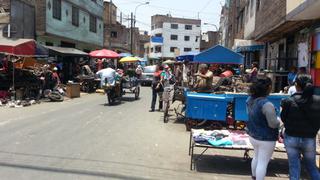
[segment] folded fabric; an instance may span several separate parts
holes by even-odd
[[[195,137],[193,138],[195,142],[206,142],[207,140],[207,138],[200,136]]]
[[[213,146],[229,146],[233,145],[233,142],[228,138],[222,138],[224,139],[216,140],[210,139],[208,140],[209,144],[211,144]]]

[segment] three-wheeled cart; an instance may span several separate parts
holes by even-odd
[[[243,129],[245,126],[245,122],[248,121],[248,117],[246,107],[246,101],[249,95],[244,93],[211,94],[199,93],[187,92],[186,95],[186,121],[185,119],[186,130],[190,130],[192,128],[202,128],[204,127],[208,129],[221,129],[226,126],[227,128],[231,125],[235,129]],[[272,94],[267,97],[274,105],[276,109],[277,114],[280,115],[280,106],[281,100],[288,97],[288,95],[280,94]]]

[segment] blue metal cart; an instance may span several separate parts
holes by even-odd
[[[189,130],[192,128],[201,126],[206,123],[210,129],[218,128],[217,129],[221,128],[225,125],[228,125],[228,118],[232,117],[232,120],[234,123],[240,123],[244,129],[245,122],[248,121],[248,117],[246,107],[246,101],[248,97],[248,94],[210,94],[198,93],[186,92],[186,129]],[[288,95],[272,94],[267,98],[274,104],[277,114],[280,115],[280,106],[281,100],[288,97]],[[238,124],[233,124],[234,128]]]

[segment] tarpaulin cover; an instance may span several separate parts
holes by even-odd
[[[90,56],[94,58],[119,58],[119,54],[111,50],[103,49],[99,50],[96,50],[89,53]]]
[[[0,53],[4,53],[6,54],[18,56],[35,57],[39,57],[48,56],[48,50],[43,46],[37,43],[35,40],[31,39],[6,39],[2,38],[4,39],[0,39]]]
[[[1,39],[0,42],[0,52],[12,55],[22,55],[31,56],[35,54],[35,44],[34,40],[28,39],[20,39],[16,40],[6,39]]]
[[[213,47],[203,52],[202,52],[194,57],[194,61],[192,62],[201,63],[222,64],[243,64],[244,57],[242,55],[235,52],[231,50],[220,45],[217,45]]]
[[[195,56],[199,54],[201,52],[197,51],[191,51],[189,52],[188,52],[177,57],[176,58],[177,61],[193,61],[194,57]]]

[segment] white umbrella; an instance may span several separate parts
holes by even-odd
[[[177,62],[173,60],[167,60],[161,63],[164,64],[173,64]]]

